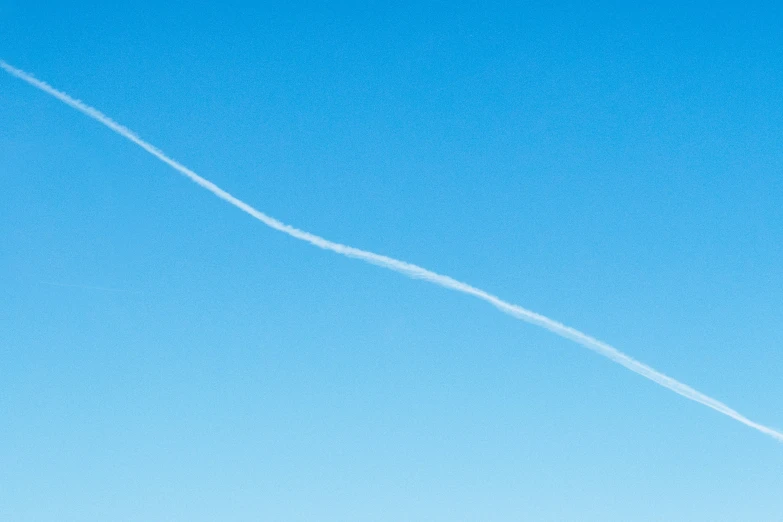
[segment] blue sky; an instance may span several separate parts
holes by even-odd
[[[779,444],[729,419],[679,397],[567,341],[505,316],[475,300],[314,249],[259,225],[97,124],[9,76],[0,77],[0,283],[0,492],[0,518],[14,520],[780,520],[783,458]],[[586,331],[766,424],[783,428],[782,252],[783,62],[780,8],[703,5],[632,8],[620,6],[432,4],[425,7],[292,4],[274,7],[136,4],[132,7],[0,5],[0,57],[99,108],[202,175],[275,217],[328,238],[410,261],[453,276]],[[115,288],[111,291],[46,284]]]

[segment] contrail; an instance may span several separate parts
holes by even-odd
[[[117,123],[99,111],[35,78],[30,74],[0,60],[0,67],[13,76],[54,97],[102,124],[121,136],[129,140],[191,180],[220,198],[243,211],[271,228],[320,248],[383,267],[415,279],[421,279],[448,289],[470,295],[487,302],[509,315],[521,320],[548,330],[559,336],[573,341],[686,398],[706,406],[783,443],[783,433],[749,419],[725,404],[702,393],[634,359],[608,344],[571,327],[517,305],[505,301],[487,292],[451,278],[400,260],[334,242],[286,224],[256,209],[169,157],[160,150],[143,140],[129,129]]]

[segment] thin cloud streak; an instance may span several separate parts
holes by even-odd
[[[491,304],[508,315],[548,330],[557,335],[575,342],[684,397],[712,409],[773,438],[783,443],[783,433],[749,419],[725,404],[702,393],[634,359],[608,344],[566,325],[517,305],[505,301],[489,293],[452,278],[400,260],[330,241],[321,237],[288,225],[256,209],[169,157],[160,150],[140,138],[131,130],[115,122],[101,112],[37,79],[31,75],[0,60],[0,67],[13,76],[54,97],[102,124],[140,147],[194,182],[230,204],[238,208],[271,228],[320,248],[383,267],[415,279],[421,279],[448,289],[476,297]]]

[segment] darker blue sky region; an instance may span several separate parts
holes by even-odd
[[[783,519],[783,456],[779,444],[719,414],[683,399],[567,341],[508,318],[478,301],[311,248],[261,226],[99,125],[8,75],[0,76],[0,419],[0,520],[650,520],[725,521]],[[266,213],[305,230],[445,273],[585,331],[763,423],[783,429],[783,268],[783,103],[783,9],[775,4],[622,4],[350,3],[221,4],[167,3],[26,5],[0,2],[0,58],[93,105],[192,169]]]

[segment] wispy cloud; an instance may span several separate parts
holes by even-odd
[[[573,328],[542,315],[506,301],[485,291],[449,277],[400,260],[334,242],[286,224],[256,209],[169,157],[160,150],[140,138],[131,130],[115,122],[101,112],[37,79],[31,75],[0,60],[0,67],[13,76],[22,80],[92,118],[143,149],[197,184],[271,228],[320,248],[383,267],[415,279],[420,279],[485,301],[507,314],[521,320],[548,330],[562,337],[573,341],[682,396],[712,409],[783,443],[783,433],[749,419],[725,404],[634,359],[610,345]]]

